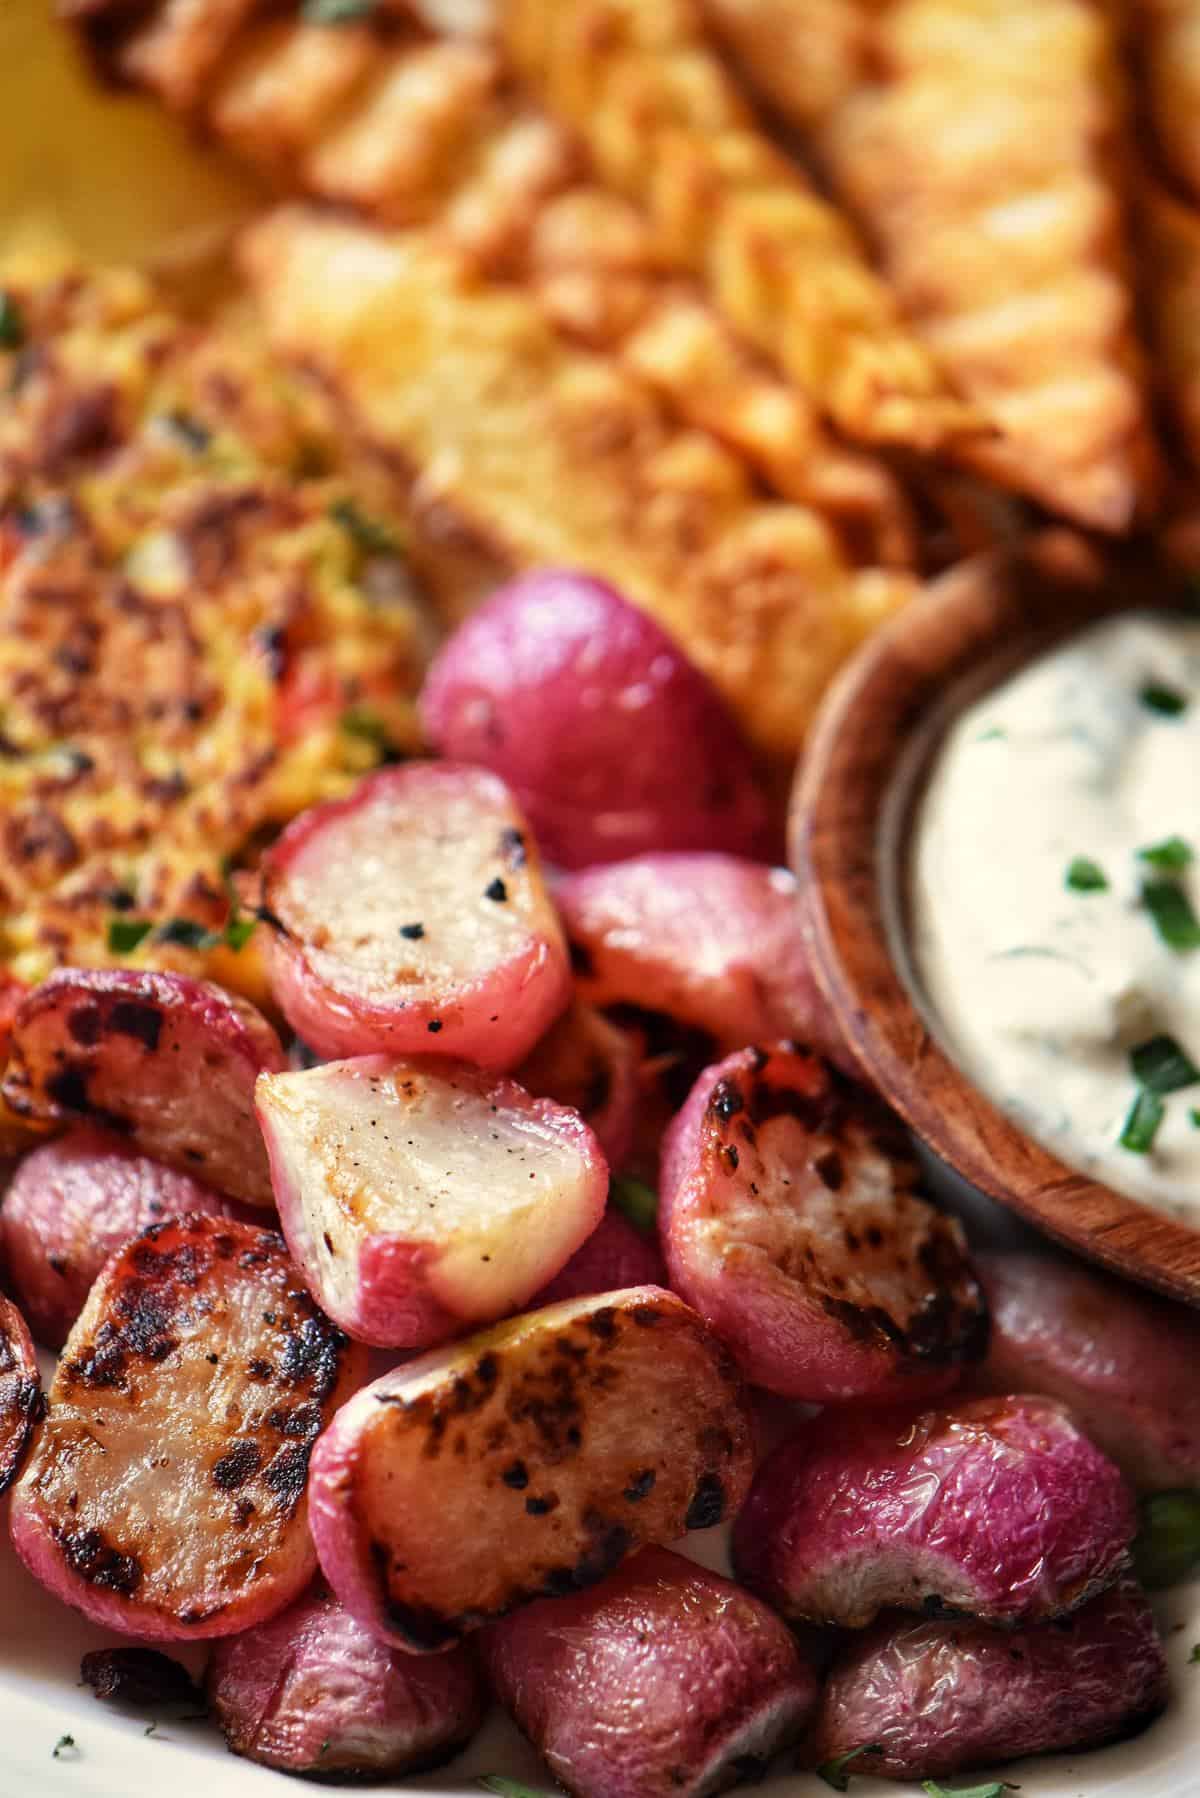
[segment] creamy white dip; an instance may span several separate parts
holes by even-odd
[[[912,950],[934,1025],[963,1071],[1032,1135],[1068,1164],[1179,1215],[1200,1215],[1200,1083],[1143,1100],[1131,1136],[1152,1141],[1141,1154],[1120,1144],[1140,1088],[1130,1056],[1138,1046],[1166,1036],[1200,1068],[1200,948],[1171,948],[1161,930],[1187,935],[1186,918],[1200,912],[1200,620],[1141,612],[1096,625],[1003,683],[959,716],[941,748],[917,813],[911,868]],[[1162,1060],[1162,1043],[1139,1065]]]

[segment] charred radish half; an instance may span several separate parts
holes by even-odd
[[[483,770],[432,761],[385,769],[361,782],[348,798],[317,806],[291,824],[263,861],[263,893],[273,928],[268,956],[276,1000],[299,1036],[322,1056],[433,1053],[462,1057],[488,1067],[511,1069],[523,1059],[568,1001],[570,978],[565,942],[525,820],[504,782]]]
[[[21,1313],[7,1298],[0,1296],[0,1492],[6,1491],[16,1477],[28,1448],[35,1425],[42,1413],[43,1403],[39,1372],[32,1340]]]
[[[638,1547],[718,1523],[739,1505],[751,1472],[750,1429],[740,1380],[724,1351],[695,1314],[664,1289],[643,1287],[555,1305],[406,1364],[360,1391],[339,1413],[314,1453],[310,1498],[312,1526],[323,1570],[344,1604],[371,1632],[415,1652],[441,1650],[467,1632],[535,1598],[567,1595],[596,1583]]]
[[[33,1456],[12,1495],[11,1526],[15,1548],[35,1578],[98,1625],[148,1639],[185,1639],[231,1634],[278,1612],[304,1588],[315,1569],[304,1500],[309,1456],[321,1428],[362,1377],[366,1358],[317,1310],[276,1232],[199,1215],[154,1226],[110,1258],[67,1342],[49,1393],[48,1415]]]
[[[888,1606],[937,1614],[966,1614],[1007,1626],[1056,1617],[1087,1601],[1126,1572],[1136,1521],[1133,1500],[1118,1470],[1085,1438],[1064,1409],[1048,1399],[981,1399],[947,1411],[824,1414],[806,1424],[763,1462],[734,1532],[734,1561],[744,1582],[787,1616],[858,1629]]]
[[[1168,1698],[1167,1664],[1149,1605],[1135,1582],[1126,1579],[1073,1615],[1056,1623],[1002,1632],[977,1623],[889,1619],[850,1643],[833,1667],[820,1704],[814,1759],[821,1764],[844,1762],[846,1772],[907,1781],[971,1771],[1030,1755],[1094,1748],[1138,1733],[1162,1711]]]
[[[530,1095],[512,1081],[447,1060],[367,1057],[261,1079],[257,1099],[285,1235],[323,1309],[355,1336],[378,1346],[427,1347],[519,1309],[560,1269],[601,1220],[608,1187],[608,1169],[593,1134],[576,1112]]]
[[[284,1772],[334,1779],[379,1778],[425,1770],[450,1758],[469,1742],[482,1720],[487,1703],[476,1664],[465,1649],[429,1658],[404,1654],[368,1634],[328,1593],[318,1590],[308,1594],[277,1617],[216,1645],[206,1681],[211,1707],[233,1753]]]
[[[263,1208],[273,1205],[266,1154],[254,1115],[253,1090],[258,1073],[283,1069],[286,1061],[274,1030],[253,1007],[212,984],[175,974],[113,970],[63,969],[33,991],[17,1013],[2,1094],[15,1112],[42,1122],[89,1121],[119,1135],[138,1150],[240,1200]]]
[[[751,1595],[667,1549],[650,1547],[635,1556],[593,1592],[528,1606],[482,1633],[484,1664],[498,1696],[568,1790],[595,1798],[705,1798],[763,1773],[774,1754],[799,1735],[815,1706],[818,1684],[782,1621]]]
[[[874,1099],[814,1056],[785,1046],[740,1051],[703,1074],[664,1139],[659,1222],[672,1284],[729,1344],[750,1381],[784,1396],[812,1401],[933,1395],[958,1382],[964,1364],[981,1358],[987,1342],[986,1304],[967,1257],[963,1228],[919,1196],[918,1172],[906,1139]]]

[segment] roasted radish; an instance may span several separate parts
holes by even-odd
[[[939,1777],[985,1768],[1028,1755],[1094,1748],[1135,1734],[1163,1710],[1168,1694],[1166,1662],[1151,1611],[1136,1583],[1126,1578],[1067,1619],[1012,1631],[999,1631],[977,1623],[886,1619],[864,1637],[850,1640],[832,1670],[821,1699],[813,1758],[822,1765],[844,1763],[846,1773],[903,1780]]]
[[[859,1629],[889,1605],[943,1615],[967,1614],[1008,1627],[1058,1616],[1086,1602],[1126,1571],[1136,1522],[1133,1500],[1120,1474],[1054,1401],[1031,1397],[976,1400],[946,1411],[823,1414],[806,1423],[763,1462],[734,1531],[734,1561],[743,1582],[787,1616]]]
[[[1074,1263],[1026,1254],[991,1255],[981,1262],[981,1275],[991,1303],[993,1327],[988,1358],[976,1377],[989,1389],[1040,1392],[1062,1400],[1086,1432],[1144,1492],[1200,1485],[1200,1387],[1194,1373],[1200,1362],[1200,1320],[1193,1311]]]
[[[61,1348],[108,1256],[155,1222],[192,1213],[227,1214],[227,1202],[188,1175],[139,1154],[123,1139],[86,1124],[34,1150],[19,1165],[0,1209],[0,1254],[12,1289],[38,1341],[51,1348]]]
[[[611,1201],[597,1228],[560,1271],[537,1296],[535,1303],[540,1306],[639,1285],[666,1285],[665,1270],[656,1235],[647,1235],[635,1227]]]
[[[835,1399],[932,1396],[957,1382],[964,1364],[982,1356],[987,1340],[985,1303],[968,1260],[962,1227],[918,1196],[919,1175],[906,1139],[874,1099],[815,1057],[786,1046],[743,1050],[704,1073],[664,1139],[659,1222],[671,1283],[727,1342],[750,1380],[784,1396],[818,1402]]]
[[[550,860],[570,869],[655,851],[711,848],[744,855],[764,854],[769,837],[767,805],[739,728],[717,693],[658,624],[602,582],[574,573],[547,571],[524,577],[498,592],[461,625],[438,654],[426,679],[420,703],[426,733],[443,755],[490,768],[510,783]]]
[[[622,1003],[661,1013],[708,1033],[723,1047],[733,1049],[757,1040],[789,1037],[845,1061],[846,1055],[838,1030],[813,978],[800,930],[796,879],[786,871],[720,854],[645,855],[613,866],[592,868],[565,879],[556,894],[571,942],[581,996],[602,1007]]]
[[[593,1008],[577,1002],[568,1008],[517,1071],[516,1077],[530,1092],[576,1109],[593,1130],[612,1169],[624,1166],[633,1143],[639,1088],[639,1045],[635,1036],[611,1022]]]
[[[760,1602],[728,1581],[663,1548],[648,1547],[592,1592],[533,1604],[483,1631],[481,1645],[486,1668],[498,1697],[568,1790],[595,1798],[704,1798],[763,1773],[773,1755],[799,1735],[816,1704],[818,1684],[783,1623]]]
[[[15,1112],[47,1123],[90,1121],[126,1138],[134,1148],[240,1200],[263,1208],[273,1205],[266,1154],[254,1115],[253,1088],[258,1073],[283,1069],[286,1062],[276,1033],[254,1007],[211,984],[175,974],[113,970],[62,969],[32,992],[18,1011],[2,1093]]]
[[[512,1081],[444,1059],[363,1058],[262,1078],[257,1100],[285,1236],[322,1308],[355,1337],[378,1346],[426,1348],[518,1310],[558,1271],[595,1228],[604,1212],[609,1172],[594,1136],[576,1112],[530,1095]]]
[[[303,1589],[315,1568],[304,1499],[309,1455],[327,1419],[358,1382],[366,1359],[315,1308],[278,1234],[253,1225],[198,1215],[153,1226],[109,1259],[70,1335],[51,1386],[47,1421],[12,1498],[11,1527],[16,1549],[35,1578],[98,1625],[147,1639],[186,1639],[230,1634],[275,1614]]]
[[[465,1633],[531,1599],[573,1593],[600,1580],[638,1547],[715,1524],[737,1507],[751,1476],[749,1425],[741,1383],[727,1355],[694,1313],[664,1289],[642,1287],[552,1306],[397,1368],[354,1396],[317,1445],[310,1489],[312,1527],[324,1572],[344,1604],[372,1632],[414,1652],[442,1649]]]
[[[208,1667],[207,1686],[213,1712],[233,1753],[279,1770],[328,1778],[379,1778],[424,1770],[447,1760],[468,1743],[482,1721],[486,1698],[473,1660],[463,1648],[440,1656],[418,1657],[391,1648],[366,1632],[329,1594],[317,1589],[273,1619],[218,1644]]]
[[[34,1427],[44,1409],[38,1366],[30,1334],[20,1311],[6,1298],[0,1296],[0,1492],[5,1491],[16,1477],[28,1448]]]
[[[503,782],[485,770],[430,762],[386,768],[361,782],[348,798],[316,806],[291,824],[264,859],[263,890],[267,914],[274,926],[268,951],[276,999],[296,1033],[323,1057],[443,1053],[502,1070],[517,1066],[567,1003],[571,983],[565,944],[526,822]]]

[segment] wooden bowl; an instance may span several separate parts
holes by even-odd
[[[920,988],[907,953],[905,845],[923,775],[952,716],[1015,668],[1096,618],[1150,603],[1163,604],[1163,585],[1134,570],[1106,568],[1080,540],[1055,533],[1028,546],[983,557],[954,569],[865,646],[843,673],[824,704],[793,792],[790,824],[792,860],[801,881],[805,928],[817,976],[862,1071],[935,1154],[966,1181],[1069,1248],[1107,1268],[1200,1306],[1200,1232],[1068,1167],[1026,1135],[966,1078],[939,1044],[914,997]]]

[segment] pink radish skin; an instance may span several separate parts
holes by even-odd
[[[734,1561],[743,1582],[788,1617],[861,1629],[889,1605],[934,1614],[968,1614],[1006,1627],[1058,1617],[1086,1602],[1127,1571],[1136,1518],[1132,1497],[1119,1471],[1091,1444],[1060,1405],[1038,1397],[975,1400],[945,1411],[823,1414],[804,1425],[763,1462],[733,1534]]]
[[[0,1251],[11,1286],[38,1341],[49,1348],[61,1348],[108,1256],[153,1223],[191,1213],[229,1215],[230,1203],[189,1176],[136,1153],[123,1139],[90,1126],[82,1126],[33,1150],[19,1165],[0,1210]]]
[[[4,1492],[17,1476],[43,1409],[40,1375],[30,1332],[19,1310],[10,1300],[0,1295],[0,1492]]]
[[[817,1702],[818,1683],[783,1624],[770,1610],[736,1585],[663,1548],[646,1548],[591,1593],[533,1604],[484,1631],[481,1643],[485,1666],[496,1694],[569,1791],[598,1798],[705,1798],[753,1777],[779,1750],[798,1738]]]
[[[639,1044],[633,1035],[617,1026],[593,1008],[577,1002],[571,1005],[516,1072],[518,1081],[531,1092],[577,1110],[593,1130],[612,1169],[624,1167],[633,1145],[639,1093]]]
[[[906,1781],[974,1772],[1029,1755],[1093,1749],[1138,1733],[1164,1709],[1168,1698],[1167,1664],[1149,1605],[1134,1581],[1125,1579],[1067,1619],[1004,1633],[974,1622],[920,1622],[892,1617],[848,1643],[831,1673],[822,1698],[811,1761],[819,1766],[868,1745],[847,1767],[846,1772]]]
[[[608,1188],[608,1169],[595,1137],[576,1112],[530,1095],[514,1082],[444,1059],[368,1057],[262,1078],[256,1097],[284,1233],[309,1285],[328,1315],[359,1340],[381,1347],[427,1348],[519,1310],[561,1269],[601,1221]]]
[[[749,1380],[782,1396],[805,1401],[923,1399],[943,1394],[960,1381],[964,1365],[983,1356],[987,1340],[986,1305],[971,1267],[961,1226],[922,1199],[908,1141],[874,1099],[817,1058],[785,1046],[742,1050],[704,1072],[663,1140],[659,1226],[671,1284],[728,1344]]]
[[[656,1237],[644,1235],[634,1227],[615,1205],[610,1203],[594,1232],[555,1277],[546,1285],[532,1302],[533,1309],[575,1298],[641,1285],[667,1285],[666,1271]]]
[[[980,1271],[991,1305],[993,1325],[988,1358],[976,1375],[976,1384],[987,1390],[1019,1390],[1043,1393],[1063,1401],[1091,1439],[1120,1466],[1136,1487],[1146,1492],[1200,1486],[1200,1387],[1194,1373],[1200,1362],[1200,1320],[1193,1311],[1077,1264],[1027,1254],[996,1254],[981,1259]]]
[[[370,1635],[327,1593],[316,1589],[270,1621],[216,1644],[207,1674],[209,1701],[231,1751],[245,1758],[288,1773],[377,1779],[428,1770],[455,1756],[476,1733],[486,1710],[486,1696],[473,1659],[463,1649],[437,1657],[415,1657],[390,1648]]]
[[[696,1316],[673,1295],[654,1286],[578,1299],[530,1313],[396,1369],[357,1393],[340,1411],[314,1452],[310,1489],[311,1524],[323,1571],[343,1605],[372,1633],[414,1653],[442,1651],[465,1634],[533,1599],[566,1595],[596,1583],[639,1547],[717,1524],[742,1502],[752,1471],[749,1416],[736,1369]]]
[[[446,756],[492,769],[512,786],[548,858],[564,868],[579,868],[651,852],[708,848],[749,856],[766,854],[771,840],[767,802],[739,727],[715,690],[657,624],[604,583],[580,574],[550,570],[524,577],[492,596],[460,626],[434,659],[421,696],[421,714],[428,739]]]
[[[16,1113],[46,1123],[90,1122],[120,1134],[132,1148],[250,1205],[273,1208],[267,1159],[253,1111],[253,1085],[260,1071],[281,1071],[286,1061],[275,1031],[252,1006],[209,983],[174,974],[117,970],[61,969],[28,996],[16,1015],[3,1096]]]
[[[754,1041],[789,1037],[852,1067],[835,1022],[815,982],[801,934],[796,879],[785,870],[721,854],[647,855],[568,876],[555,892],[571,943],[581,997],[599,1006],[626,1004],[661,1013],[709,1034],[724,1048],[733,1049]]]
[[[304,1590],[315,1570],[305,1491],[309,1455],[320,1430],[363,1378],[366,1356],[317,1312],[276,1232],[205,1215],[156,1224],[110,1257],[68,1339],[50,1390],[47,1419],[10,1503],[13,1546],[36,1579],[95,1624],[146,1640],[192,1640],[235,1633],[276,1614]]]
[[[316,806],[293,822],[263,859],[265,909],[275,925],[268,939],[269,971],[276,1000],[293,1029],[320,1056],[444,1054],[503,1071],[517,1066],[568,1003],[571,977],[562,930],[542,878],[537,851],[524,817],[504,783],[486,771],[444,763],[414,763],[383,769],[362,781],[346,799]]]

